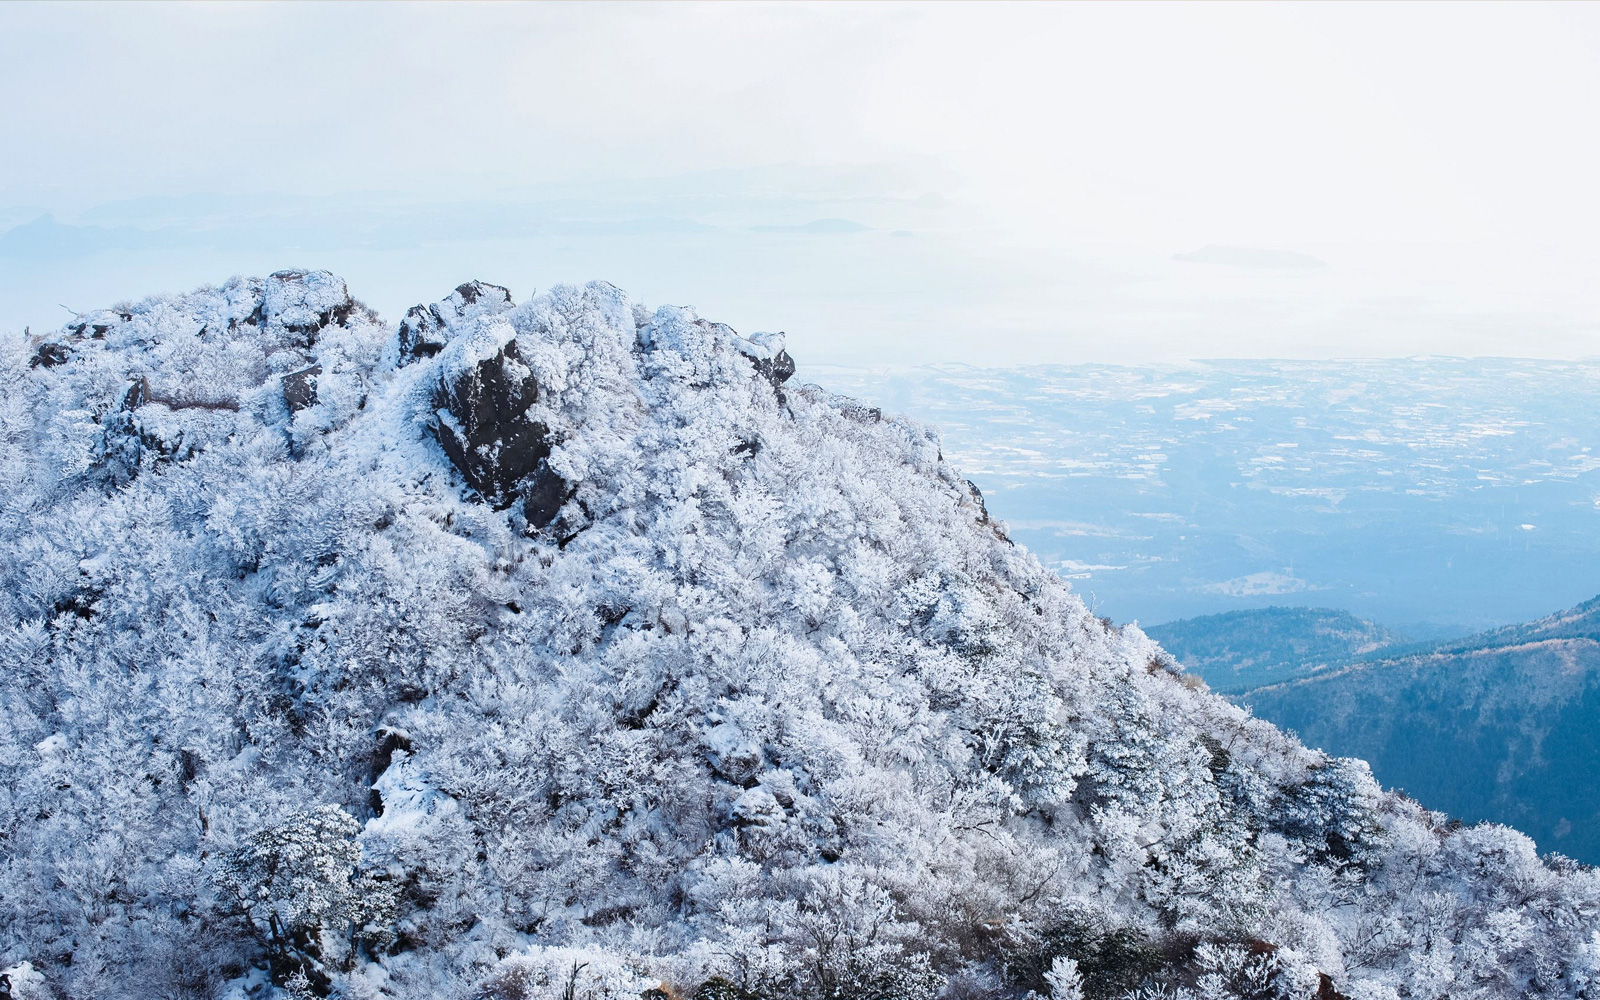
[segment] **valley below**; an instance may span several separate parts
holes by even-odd
[[[1367,759],[1379,780],[1468,822],[1488,820],[1515,826],[1533,836],[1542,850],[1560,851],[1586,863],[1600,863],[1600,744],[1594,723],[1600,718],[1600,598],[1544,619],[1443,643],[1413,643],[1345,613],[1311,609],[1268,609],[1190,619],[1150,629],[1150,635],[1215,690],[1330,753]],[[1373,646],[1374,635],[1389,637],[1389,643]]]

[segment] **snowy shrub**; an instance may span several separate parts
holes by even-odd
[[[1287,833],[1302,840],[1315,852],[1336,861],[1358,860],[1377,843],[1383,832],[1377,818],[1376,807],[1379,790],[1365,761],[1349,759],[1329,759],[1311,766],[1304,781],[1287,789],[1279,806],[1277,826]]]
[[[1076,961],[1068,957],[1058,956],[1052,960],[1050,968],[1043,977],[1050,997],[1054,1000],[1084,1000],[1083,979]]]
[[[1279,995],[1278,982],[1280,969],[1273,949],[1259,946],[1253,948],[1242,945],[1205,942],[1197,946],[1193,959],[1197,971],[1194,994],[1200,1000],[1272,1000]]]
[[[660,981],[648,978],[613,955],[591,950],[564,948],[534,948],[525,953],[509,957],[496,965],[476,994],[482,1000],[636,1000],[647,991],[656,990]]]
[[[339,806],[324,806],[290,815],[284,822],[251,835],[246,844],[225,856],[214,879],[219,889],[236,904],[246,921],[267,946],[276,981],[285,983],[296,976],[325,988],[328,982],[324,964],[340,967],[348,964],[350,944],[360,941],[386,942],[393,937],[386,927],[393,919],[393,893],[383,882],[357,870],[362,851],[355,839],[362,826]]]

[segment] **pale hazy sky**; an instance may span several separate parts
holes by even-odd
[[[605,277],[651,301],[686,302],[744,329],[786,328],[814,360],[998,362],[1437,353],[1581,356],[1600,350],[1600,7],[1571,4],[806,5],[0,5],[0,329],[58,325],[72,309],[282,266],[328,266],[387,314],[476,275],[525,292],[561,280]]]

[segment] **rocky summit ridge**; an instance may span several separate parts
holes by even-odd
[[[1141,630],[1100,620],[986,514],[980,494],[944,459],[934,430],[796,381],[783,334],[745,336],[681,307],[644,308],[607,283],[558,287],[517,305],[507,288],[471,281],[390,326],[323,271],[287,271],[91,312],[46,337],[0,339],[0,346],[0,949],[12,997],[679,998],[701,1000],[1089,997],[1586,997],[1600,991],[1600,877],[1503,826],[1464,827],[1374,783],[1362,762],[1327,757],[1188,681]]]

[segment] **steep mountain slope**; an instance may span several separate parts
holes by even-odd
[[[1296,607],[1275,607],[1222,613],[1149,627],[1145,631],[1181,663],[1186,671],[1200,676],[1213,691],[1229,694],[1301,677],[1405,641],[1403,637],[1377,624],[1339,610]]]
[[[1544,850],[1557,850],[1590,863],[1600,862],[1600,744],[1594,721],[1600,718],[1600,603],[1600,598],[1526,625],[1511,626],[1467,639],[1353,664],[1342,668],[1241,693],[1237,698],[1264,718],[1298,732],[1308,744],[1368,759],[1381,780],[1466,820],[1496,819],[1529,832]]]
[[[1600,877],[1499,826],[1450,830],[1442,815],[1379,789],[1361,761],[1330,759],[1185,681],[1147,636],[1104,623],[992,522],[926,427],[799,385],[781,335],[742,336],[680,308],[644,309],[607,284],[559,288],[516,307],[506,290],[476,282],[388,327],[324,272],[284,272],[84,316],[56,335],[0,352],[0,865],[0,954],[19,996],[651,997],[879,999],[1146,995],[1333,998],[1587,996],[1600,987]]]

